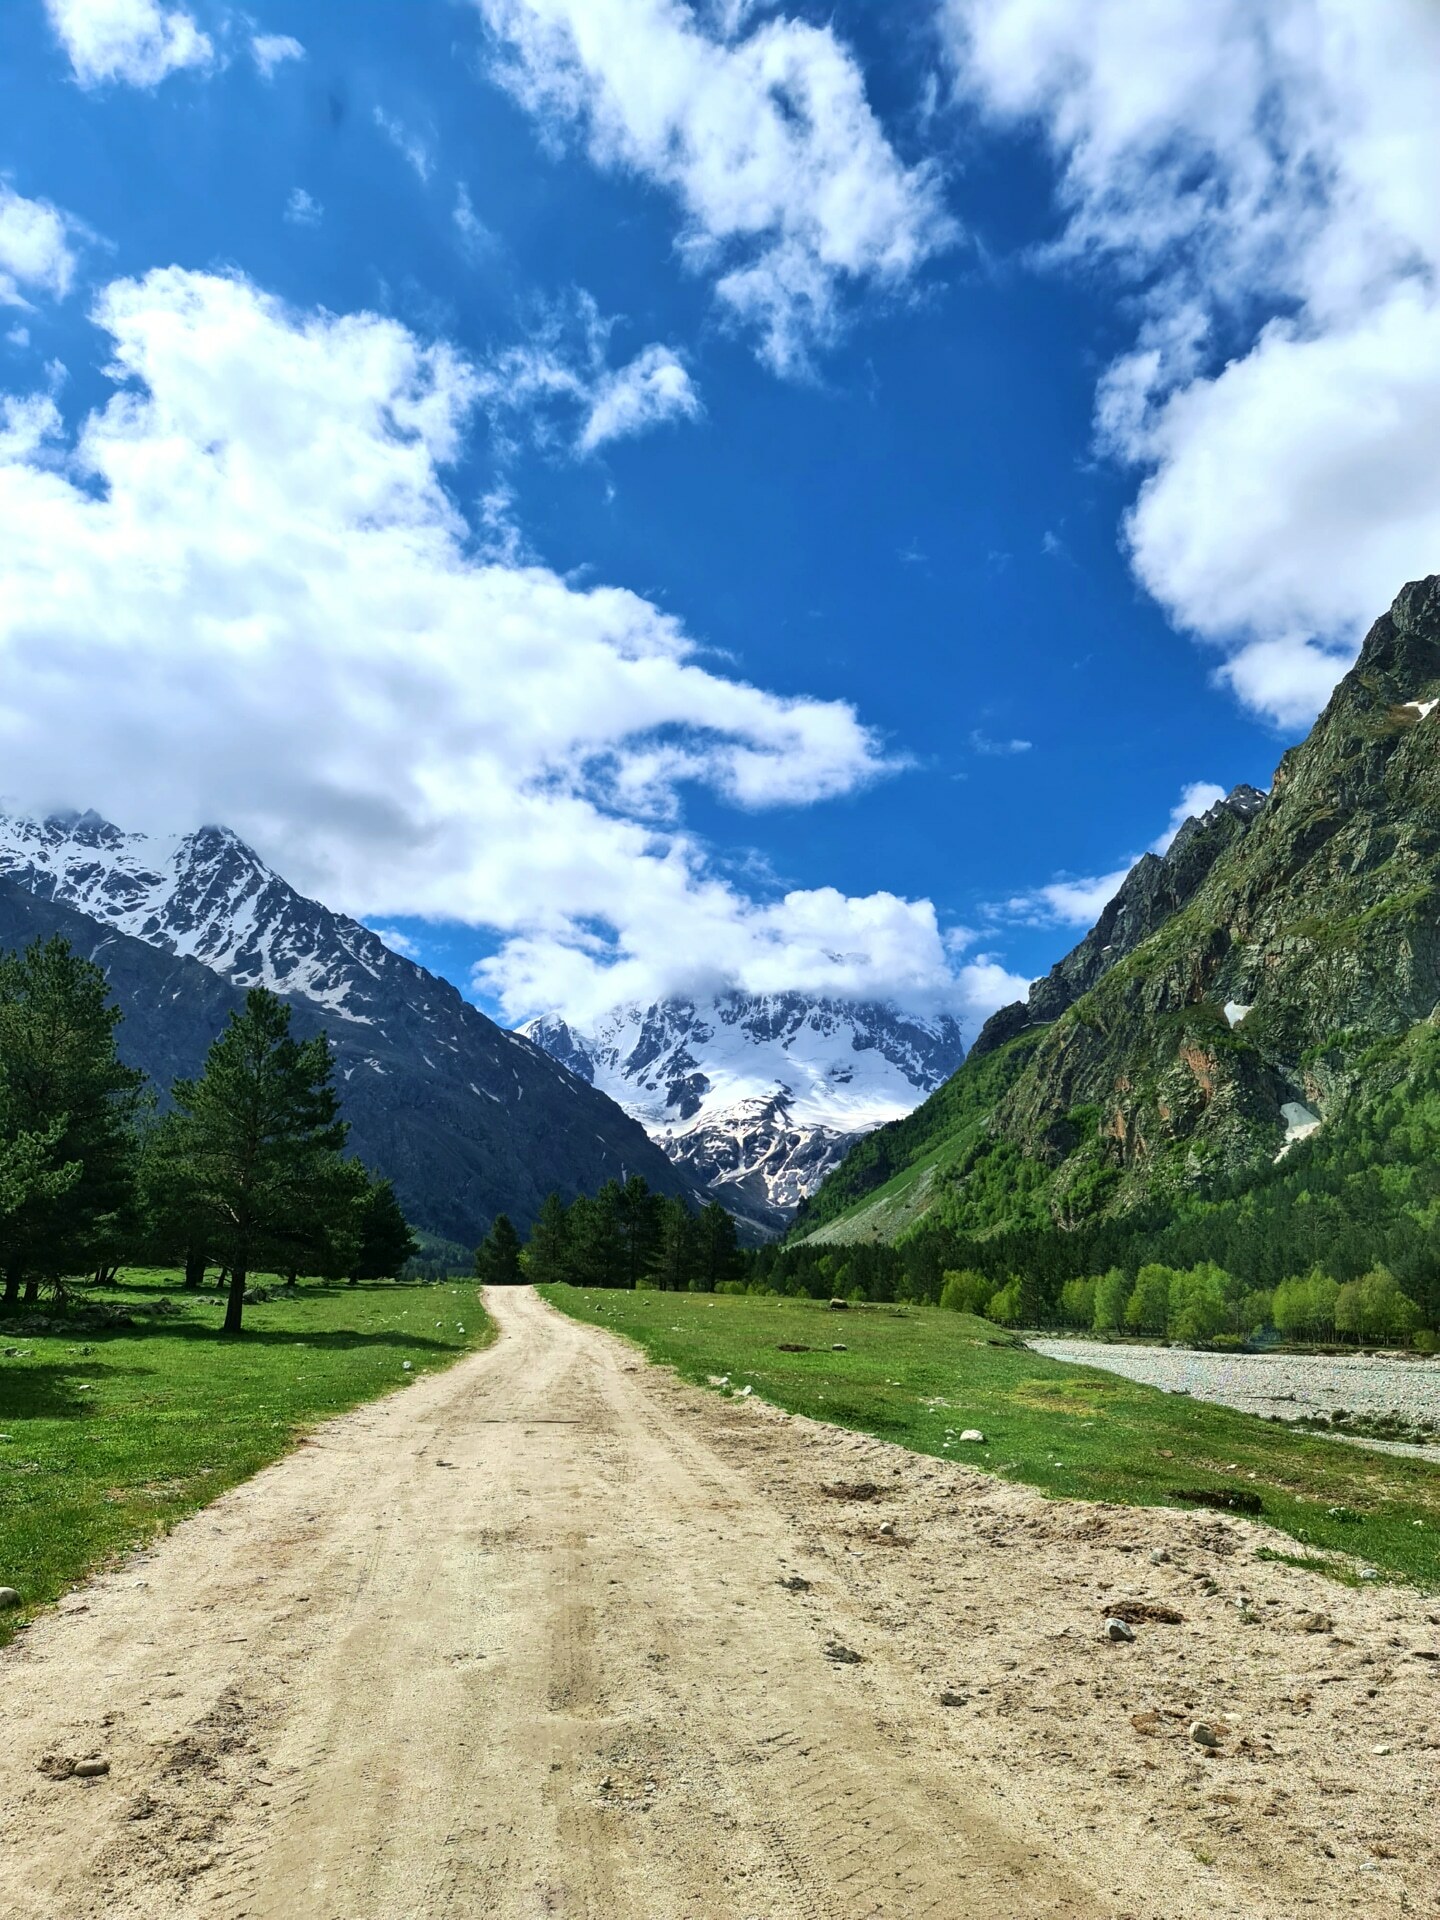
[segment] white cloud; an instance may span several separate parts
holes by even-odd
[[[289,224],[307,227],[318,226],[323,219],[324,207],[304,189],[298,186],[292,190],[287,203],[284,217]]]
[[[458,187],[452,218],[460,237],[464,251],[474,260],[496,247],[496,237],[476,213],[468,187],[462,181]]]
[[[1006,904],[1009,913],[1039,924],[1051,924],[1088,929],[1119,890],[1130,869],[1128,865],[1104,875],[1056,880]]]
[[[1140,334],[1102,383],[1097,414],[1102,444],[1147,473],[1125,531],[1138,577],[1178,622],[1224,652],[1223,676],[1244,701],[1288,728],[1308,721],[1350,659],[1358,636],[1408,578],[1434,570],[1440,546],[1440,194],[1440,8],[1425,0],[1213,0],[1205,6],[1135,6],[1131,0],[944,0],[962,95],[999,117],[1039,126],[1057,158],[1067,223],[1051,259],[1104,267],[1136,292]]]
[[[594,451],[610,440],[636,436],[659,424],[679,419],[697,420],[702,411],[700,399],[683,363],[673,351],[660,345],[650,345],[619,371],[602,378],[594,392],[579,443],[582,451]]]
[[[1151,851],[1163,856],[1173,843],[1181,828],[1190,819],[1200,817],[1226,798],[1228,790],[1214,782],[1198,781],[1190,783],[1183,789],[1180,799],[1172,810],[1168,826],[1151,845]]]
[[[74,225],[65,214],[48,202],[24,198],[0,179],[0,305],[27,308],[30,304],[27,294],[45,293],[63,299],[72,286],[76,263],[72,242]]]
[[[762,357],[777,371],[793,375],[807,368],[812,349],[837,335],[848,291],[871,285],[897,290],[955,237],[933,170],[904,166],[867,101],[862,70],[833,30],[792,19],[764,19],[750,28],[748,5],[725,5],[700,14],[681,0],[472,0],[506,49],[496,74],[547,129],[580,127],[598,166],[632,171],[670,193],[681,209],[680,251],[689,267],[713,277],[722,306],[735,321],[758,332]]]
[[[1088,930],[1117,893],[1139,856],[1132,855],[1111,872],[1090,876],[1061,875],[1049,883],[1013,897],[996,910],[997,917],[1037,926],[1053,925]],[[1151,843],[1149,852],[1163,856],[1186,821],[1201,815],[1225,797],[1228,790],[1212,782],[1194,781],[1184,787],[1165,828]]]
[[[628,900],[626,927],[588,940],[540,933],[514,940],[475,970],[478,985],[496,997],[516,1021],[539,1006],[555,1006],[582,1025],[620,1003],[645,1002],[662,992],[699,993],[737,984],[753,992],[801,991],[859,998],[881,998],[930,1009],[940,1005],[976,1023],[1027,987],[989,956],[956,966],[929,901],[911,901],[883,892],[857,899],[828,888],[792,892],[773,902],[749,899],[713,876],[694,871],[672,878],[685,886],[684,896],[660,887]]]
[[[434,159],[429,144],[400,120],[377,105],[373,111],[374,124],[413,170],[422,183],[428,183],[434,171]]]
[[[564,436],[580,454],[594,453],[610,441],[635,436],[667,422],[700,419],[704,406],[682,358],[672,349],[653,343],[617,370],[608,365],[610,338],[618,322],[602,316],[593,298],[582,292],[554,308],[528,342],[495,355],[479,372],[478,390],[482,402],[498,421],[519,416],[542,444]]]
[[[621,587],[575,588],[537,564],[476,557],[476,531],[444,488],[444,469],[462,453],[481,378],[461,356],[377,315],[294,312],[245,281],[172,268],[108,286],[96,306],[116,395],[68,435],[50,394],[11,397],[0,429],[0,756],[7,796],[27,808],[88,804],[143,829],[218,817],[233,824],[303,887],[384,926],[404,914],[465,920],[495,930],[503,943],[486,976],[515,1016],[556,1005],[577,1011],[664,986],[697,962],[744,980],[953,999],[970,991],[927,903],[817,889],[759,898],[728,877],[682,821],[684,790],[699,783],[739,809],[805,804],[854,792],[887,771],[882,748],[843,702],[779,696],[712,669],[676,619]]]
[[[382,926],[376,926],[371,929],[382,942],[394,952],[413,960],[419,960],[421,950],[418,943],[410,936],[398,929]]]
[[[1004,757],[1025,754],[1032,750],[1032,742],[1022,738],[996,739],[989,736],[979,729],[971,730],[969,738],[973,752],[985,757]]]
[[[250,50],[256,65],[264,78],[270,79],[281,66],[292,61],[303,61],[306,56],[306,50],[300,41],[291,36],[282,34],[254,34],[250,41]]]
[[[209,67],[215,57],[213,44],[184,7],[162,5],[160,0],[45,0],[52,26],[70,59],[76,79],[86,88],[115,81],[145,88],[154,87],[175,70]]]

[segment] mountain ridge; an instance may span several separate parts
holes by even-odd
[[[1116,905],[1018,1009],[1006,1009],[957,1075],[902,1130],[886,1130],[852,1154],[802,1212],[794,1231],[829,1239],[901,1237],[930,1220],[970,1234],[1012,1226],[1068,1228],[1149,1203],[1171,1205],[1256,1174],[1405,1065],[1404,1037],[1440,1013],[1440,576],[1409,583],[1374,627],[1308,737],[1283,755],[1269,797],[1233,825],[1199,823],[1181,853],[1204,871],[1179,903],[1158,902],[1152,925],[1095,973],[1096,937]]]
[[[210,827],[164,841],[127,833],[92,812],[36,821],[0,816],[0,882],[7,890],[8,945],[58,927],[109,972],[128,1021],[138,1019],[147,1035],[135,1059],[165,1092],[176,1071],[196,1072],[210,1040],[250,985],[269,985],[297,1009],[302,1030],[330,1033],[352,1148],[393,1182],[414,1224],[462,1244],[476,1244],[500,1210],[524,1231],[552,1188],[567,1198],[634,1173],[697,1204],[708,1197],[617,1105],[525,1039],[498,1026],[447,983],[389,948],[370,929],[298,893],[228,829]],[[158,1003],[168,978],[170,1039],[162,1039]],[[161,956],[163,969],[145,968],[133,947]],[[218,999],[208,980],[228,989]]]

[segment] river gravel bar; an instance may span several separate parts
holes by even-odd
[[[1180,1348],[1108,1343],[1081,1339],[1032,1339],[1026,1343],[1035,1351],[1049,1357],[1091,1366],[1170,1392],[1185,1391],[1195,1397],[1243,1411],[1292,1421],[1342,1408],[1353,1414],[1377,1415],[1397,1411],[1411,1421],[1440,1419],[1440,1359],[1378,1354],[1335,1356],[1288,1354],[1215,1354]],[[1440,1447],[1406,1447],[1404,1451],[1440,1461]]]

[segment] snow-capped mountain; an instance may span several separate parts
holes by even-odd
[[[473,1245],[501,1210],[524,1228],[551,1189],[568,1196],[638,1172],[659,1190],[697,1195],[693,1184],[611,1100],[527,1040],[499,1027],[443,980],[396,953],[361,924],[301,895],[231,832],[218,826],[164,840],[123,831],[92,812],[37,821],[0,816],[0,946],[57,931],[107,969],[126,1018],[119,1038],[164,1092],[177,1072],[197,1072],[209,1042],[245,988],[267,985],[298,1006],[300,1030],[330,1034],[353,1149],[393,1180],[414,1224]],[[168,971],[145,967],[136,943],[170,956]],[[217,998],[206,983],[217,976],[227,990]]]
[[[756,995],[730,991],[702,1001],[679,998],[618,1008],[583,1032],[557,1017],[538,1018],[520,1029],[573,1072],[607,1094],[641,1122],[676,1163],[719,1185],[738,1209],[774,1226],[785,1221],[859,1136],[909,1112],[958,1067],[965,1053],[959,1025],[949,1016],[919,1017],[882,1004],[810,998],[798,993]]]
[[[200,961],[244,989],[256,986],[307,999],[335,1017],[373,1023],[375,988],[393,968],[414,970],[366,927],[298,894],[228,828],[210,826],[170,839],[123,831],[91,811],[34,821],[0,816],[0,868],[41,898],[52,899],[168,952]]]

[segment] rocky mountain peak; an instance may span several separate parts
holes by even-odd
[[[1085,938],[1032,987],[1028,999],[1000,1009],[986,1024],[970,1051],[978,1059],[1031,1029],[1054,1022],[1193,897],[1223,853],[1245,836],[1268,802],[1266,793],[1243,783],[1204,812],[1185,821],[1164,854],[1147,853],[1134,865]]]
[[[58,930],[107,969],[126,1017],[120,1036],[163,1093],[178,1072],[197,1072],[209,1041],[249,986],[266,985],[294,1003],[300,1031],[329,1033],[353,1149],[392,1178],[414,1223],[473,1245],[501,1209],[524,1227],[553,1188],[568,1197],[638,1172],[660,1191],[702,1197],[688,1174],[674,1166],[629,1116],[544,1050],[499,1027],[448,984],[392,950],[365,926],[296,891],[229,828],[213,825],[164,840],[126,832],[92,812],[37,821],[0,817],[0,946]]]
[[[795,992],[751,993],[732,988],[707,997],[673,996],[650,1004],[618,1006],[583,1031],[557,1015],[532,1021],[521,1031],[580,1077],[606,1092],[642,1123],[677,1164],[718,1183],[735,1210],[771,1228],[779,1226],[858,1135],[912,1110],[964,1057],[962,1030],[952,1016],[912,1014],[882,1003],[859,1003]]]

